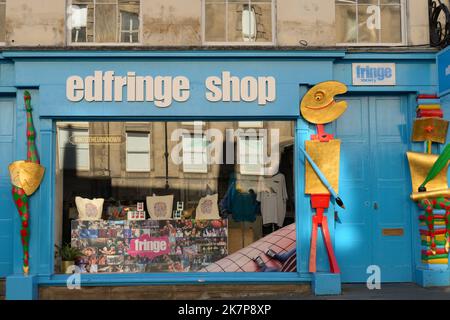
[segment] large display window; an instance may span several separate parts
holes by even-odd
[[[55,273],[69,273],[75,271],[87,273],[209,272],[296,272],[296,255],[294,185],[294,121],[266,121],[112,122],[60,122],[56,123],[56,233],[57,257],[55,263]]]

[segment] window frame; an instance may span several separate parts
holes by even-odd
[[[401,18],[401,38],[402,38],[401,42],[395,43],[378,43],[356,42],[337,42],[337,33],[336,36],[336,46],[339,47],[397,47],[406,46],[407,44],[408,35],[407,31],[408,27],[407,22],[407,0],[400,0]],[[337,12],[336,7],[336,1],[334,1],[335,9],[335,17]],[[336,18],[335,18],[336,29],[337,30]]]
[[[264,157],[267,151],[267,145],[268,139],[265,135],[261,134],[256,130],[256,135],[242,133],[238,135],[237,148],[237,155],[238,153],[237,159],[239,159],[237,164],[239,168],[238,172],[242,175],[253,176],[265,176],[265,167],[264,163],[259,164],[260,170],[257,174],[253,171],[247,171],[242,169],[247,165],[257,165],[255,164],[242,163],[241,146],[242,140],[245,140],[246,137],[253,138],[256,140],[262,140],[262,155],[258,155],[258,158]],[[245,159],[245,154],[244,157]]]
[[[143,131],[139,131],[127,130],[125,133],[125,172],[128,173],[138,172],[139,173],[150,173],[152,170],[152,159],[151,155],[152,150],[151,133],[152,132]],[[148,164],[149,166],[148,170],[146,169],[132,169],[132,170],[128,168],[128,156],[129,152],[128,147],[128,135],[131,134],[140,134],[144,135],[145,134],[147,135],[148,143],[148,156],[149,160]],[[135,151],[131,153],[139,153]],[[141,152],[142,154],[145,152]]]
[[[239,42],[233,41],[206,41],[206,29],[205,31],[206,24],[206,11],[205,7],[206,3],[206,0],[202,0],[201,17],[202,15],[201,22],[202,26],[201,27],[201,35],[202,45],[211,46],[230,46],[228,45],[237,46],[272,46],[276,45],[276,26],[277,22],[276,17],[276,0],[271,0],[271,9],[272,29],[271,27],[272,35],[272,40],[265,42],[253,42],[237,41]],[[226,5],[228,5],[228,0],[226,0]]]
[[[66,0],[66,9],[65,13],[66,29],[66,44],[72,46],[142,46],[143,43],[142,39],[143,33],[143,23],[142,16],[143,18],[142,9],[144,0],[139,0],[139,19],[138,38],[138,42],[129,43],[129,42],[94,42],[73,42],[72,39],[72,30],[71,30],[68,22],[69,14],[69,10],[73,0]],[[94,41],[95,39],[95,19],[96,1],[98,0],[94,0],[94,16],[93,27]],[[121,24],[120,17],[120,10],[117,10],[118,28]],[[120,41],[120,35],[121,31],[119,30],[118,38]],[[118,7],[118,0],[114,0]]]
[[[58,147],[57,146],[58,158],[58,170],[70,170],[82,172],[90,172],[91,168],[91,154],[90,145],[88,142],[87,151],[87,167],[80,168],[74,167],[76,168],[64,168],[64,165],[60,163],[62,162],[61,155],[61,150],[65,150],[66,148],[60,145],[60,137],[61,131],[69,131],[68,126],[72,126],[70,130],[77,131],[86,131],[89,138],[90,134],[89,126],[80,125],[76,123],[67,122],[64,126],[58,126],[57,129],[57,134],[56,132]],[[77,149],[76,145],[74,145],[73,149]],[[70,141],[70,136],[69,139]]]
[[[205,174],[209,173],[209,163],[208,146],[210,142],[205,134],[202,134],[201,138],[205,140],[206,144],[205,148],[204,153],[206,157],[206,163],[202,169],[203,170],[190,170],[186,171],[184,159],[184,141],[185,137],[189,136],[190,139],[200,138],[193,132],[183,134],[182,139],[183,148],[182,149],[182,154],[183,162],[181,165],[181,169],[184,175],[185,174]],[[195,165],[199,166],[204,164],[189,164],[190,165]],[[191,154],[196,152],[190,152]]]

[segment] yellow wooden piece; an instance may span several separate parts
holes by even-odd
[[[421,118],[414,120],[413,126],[412,141],[416,142],[431,141],[439,143],[445,143],[449,125],[449,122],[446,120],[438,118]]]
[[[335,81],[326,81],[316,85],[307,92],[303,98],[300,105],[300,110],[303,117],[308,121],[315,124],[325,124],[333,121],[340,117],[344,113],[347,108],[347,104],[345,101],[335,102],[334,96],[339,94],[343,94],[347,92],[347,88],[345,84]]]
[[[33,194],[39,186],[42,180],[44,173],[45,169],[39,164],[27,161],[20,160],[14,162],[9,165],[9,170],[11,179],[11,183],[15,186],[23,189],[27,195]]]
[[[441,105],[439,104],[432,104],[428,105],[419,105],[417,108],[417,110],[439,110],[441,109]]]
[[[445,235],[436,235],[435,238],[436,241],[444,241],[446,240]],[[431,237],[422,235],[421,238],[422,241],[431,242]]]
[[[444,264],[444,265],[448,264],[448,259],[442,258],[443,259],[439,259],[427,260],[429,261],[425,260],[422,260],[422,263],[427,264]]]
[[[450,195],[450,191],[447,180],[447,172],[448,166],[441,171],[434,179],[427,183],[426,187],[427,191],[425,192],[418,192],[418,188],[423,182],[428,174],[429,171],[439,156],[439,155],[421,153],[411,152],[407,152],[407,154],[412,180],[412,189],[411,200],[418,201],[426,198],[449,197]]]
[[[328,142],[311,141],[309,140],[305,142],[305,147],[307,152],[325,176],[335,191],[339,194],[339,174],[340,152],[340,145],[341,141],[337,139],[333,139]],[[306,162],[305,187],[305,194],[329,194],[328,190],[317,175],[307,160]]]

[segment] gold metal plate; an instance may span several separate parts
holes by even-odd
[[[340,152],[340,147],[341,141],[337,139],[333,139],[328,142],[313,141],[309,140],[305,142],[305,147],[307,152],[320,169],[336,192],[339,193],[339,174]],[[314,171],[309,162],[305,159],[306,166],[305,179],[305,194],[329,194],[328,190]]]
[[[448,130],[449,122],[446,120],[438,118],[422,118],[415,120],[413,126],[412,141],[416,142],[429,141],[437,142],[442,144],[446,142],[446,137]]]
[[[423,182],[428,174],[429,171],[439,156],[440,155],[411,152],[407,152],[407,154],[412,180],[412,192],[411,198],[414,200],[418,200],[429,197],[433,197],[437,195],[445,195],[449,193],[447,178],[448,165],[432,180],[426,184],[427,192],[418,193],[418,188]]]
[[[382,229],[382,234],[385,236],[403,236],[404,234],[404,229],[402,228],[385,228],[387,229]]]
[[[9,165],[9,170],[12,184],[23,189],[27,195],[33,194],[39,186],[42,180],[44,173],[45,169],[39,164],[27,161],[20,160],[14,162]]]

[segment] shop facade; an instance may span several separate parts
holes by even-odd
[[[438,87],[435,54],[424,52],[355,53],[324,51],[35,51],[6,51],[1,54],[1,131],[2,201],[5,207],[0,237],[5,239],[0,275],[7,277],[7,299],[38,299],[38,286],[66,286],[70,276],[56,271],[55,244],[60,245],[63,225],[61,197],[62,191],[58,175],[59,157],[58,132],[64,123],[153,123],[153,130],[164,130],[163,123],[205,122],[208,128],[215,129],[223,122],[263,123],[262,128],[290,129],[282,136],[288,136],[292,150],[293,227],[295,231],[294,245],[296,258],[296,272],[220,272],[201,269],[197,272],[129,272],[81,273],[81,286],[218,283],[294,283],[311,282],[318,286],[329,274],[327,256],[320,237],[317,256],[317,274],[310,273],[308,267],[311,236],[312,210],[305,189],[305,160],[298,148],[315,133],[315,127],[304,120],[300,113],[299,105],[306,92],[317,83],[334,80],[347,84],[348,92],[336,98],[347,101],[349,108],[342,118],[326,126],[326,130],[342,140],[340,171],[340,195],[346,203],[346,211],[332,205],[326,213],[330,226],[331,237],[341,271],[338,283],[364,282],[380,269],[381,282],[414,282],[425,285],[421,254],[418,209],[410,199],[411,185],[406,152],[410,150],[421,152],[423,144],[411,142],[410,136],[419,94],[437,94]],[[13,160],[26,159],[26,118],[23,102],[24,91],[30,92],[40,163],[46,170],[41,185],[30,201],[30,274],[24,277],[19,219],[10,192],[10,182],[7,167]],[[341,290],[332,285],[327,290],[331,293]],[[164,149],[156,149],[152,154],[167,153]],[[134,81],[139,77],[148,77],[145,86],[143,80]]]

